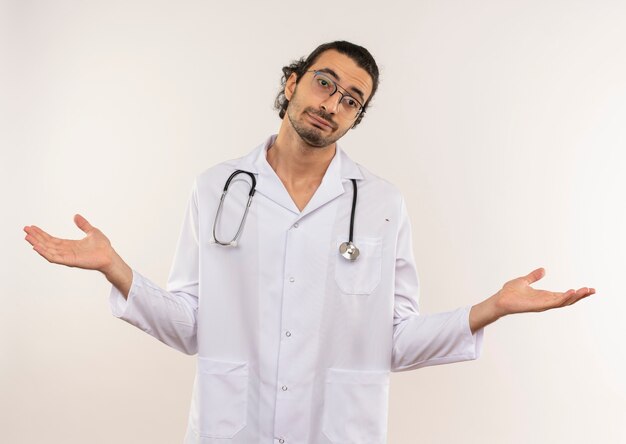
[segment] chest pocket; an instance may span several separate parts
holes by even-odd
[[[359,256],[355,261],[351,261],[345,258],[339,253],[338,246],[347,240],[343,237],[337,240],[335,267],[335,278],[337,285],[342,292],[347,294],[364,295],[371,294],[379,284],[381,279],[382,261],[382,238],[370,237],[355,237],[353,242],[360,252]]]

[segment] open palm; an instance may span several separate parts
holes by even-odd
[[[528,312],[539,312],[554,308],[561,307],[573,304],[581,299],[596,293],[594,288],[583,287],[577,290],[571,289],[565,292],[556,292],[534,289],[530,285],[542,278],[545,274],[544,268],[538,268],[525,276],[514,279],[505,283],[503,287],[496,295],[496,305],[500,315]]]
[[[86,235],[83,239],[77,240],[60,239],[52,236],[36,226],[28,226],[23,228],[27,235],[25,239],[32,245],[34,250],[50,262],[73,267],[96,270],[102,270],[110,265],[113,250],[109,239],[98,229],[94,227],[81,215],[77,214],[74,218],[74,222]]]

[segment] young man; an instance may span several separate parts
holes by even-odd
[[[411,229],[404,201],[397,189],[350,160],[335,142],[360,122],[378,84],[378,67],[367,50],[347,42],[334,42],[319,46],[309,57],[284,68],[283,88],[276,103],[282,122],[280,130],[245,157],[216,165],[196,178],[166,291],[130,268],[115,252],[107,238],[78,214],[74,222],[88,235],[80,241],[57,240],[35,226],[25,227],[27,241],[50,262],[101,271],[112,284],[111,305],[114,314],[180,351],[198,355],[197,371],[185,443],[296,443],[385,443],[389,373],[478,358],[483,327],[505,315],[570,305],[595,292],[591,287],[559,293],[532,289],[529,285],[543,277],[543,268],[506,283],[499,292],[479,304],[445,313],[418,315],[417,298],[418,283],[411,243]],[[225,184],[230,188],[226,198],[222,193]]]

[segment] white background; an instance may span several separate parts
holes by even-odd
[[[557,290],[593,285],[598,294],[575,306],[555,311],[506,318],[487,328],[483,356],[477,361],[392,375],[388,441],[393,444],[436,443],[626,443],[626,364],[623,279],[626,254],[626,174],[626,7],[623,1],[496,1],[326,2],[44,1],[0,1],[0,246],[0,441],[7,443],[181,443],[188,411],[195,361],[109,315],[107,283],[99,274],[47,264],[23,239],[22,226],[35,224],[60,237],[82,237],[71,218],[78,211],[107,234],[122,257],[154,282],[165,284],[193,177],[216,162],[243,155],[278,129],[280,120],[272,109],[282,66],[328,40],[346,39],[368,47],[381,67],[381,87],[361,126],[342,139],[342,146],[356,160],[397,185],[405,193],[414,227],[414,247],[422,284],[421,311],[435,312],[475,303],[495,293],[505,281],[544,265],[548,274],[535,287]]]

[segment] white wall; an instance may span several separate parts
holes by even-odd
[[[358,161],[399,186],[407,198],[414,225],[414,245],[422,283],[421,311],[435,312],[477,302],[496,292],[505,281],[544,265],[548,274],[536,287],[557,290],[594,285],[598,294],[575,306],[556,311],[506,318],[487,328],[483,357],[478,361],[393,375],[389,425],[389,443],[626,443],[626,367],[623,270],[626,262],[626,174],[626,5],[620,1],[445,1],[367,2],[352,0],[321,4],[315,2],[43,1],[0,1],[0,193],[3,209],[0,219],[2,306],[0,313],[0,441],[8,443],[174,443],[183,440],[195,362],[109,315],[107,282],[96,273],[50,265],[28,247],[21,228],[34,223],[61,237],[81,237],[71,218],[79,211],[109,236],[122,257],[143,273],[164,286],[193,176],[218,161],[242,155],[278,128],[279,120],[272,108],[282,66],[325,41],[344,38],[369,47],[383,69],[380,91],[362,125],[344,139],[342,146]]]

